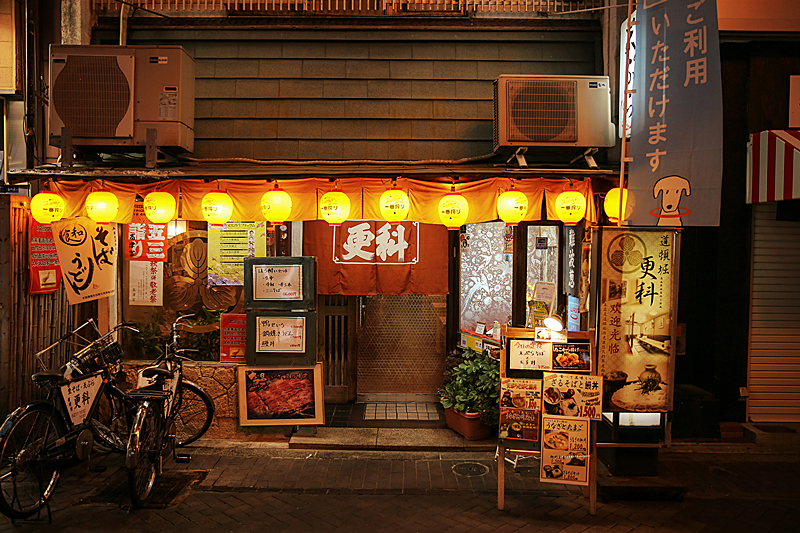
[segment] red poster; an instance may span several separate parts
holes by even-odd
[[[246,314],[222,314],[220,322],[220,362],[229,362],[246,363]]]
[[[43,224],[38,222],[31,217],[29,227],[29,250],[30,272],[28,294],[47,294],[55,291],[60,284],[62,276],[50,224]]]
[[[126,225],[125,240],[125,261],[134,261],[166,262],[166,254],[167,224],[153,224],[145,216],[142,201],[135,201],[132,222]]]

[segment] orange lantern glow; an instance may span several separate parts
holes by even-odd
[[[469,208],[468,202],[464,196],[455,191],[455,186],[451,191],[441,198],[438,207],[439,216],[442,223],[446,226],[448,230],[454,230],[458,229],[465,224],[468,216]]]
[[[159,190],[154,190],[146,195],[143,202],[144,213],[150,222],[157,224],[166,223],[174,218],[177,203],[173,195],[167,191]]]
[[[114,193],[107,190],[96,190],[89,194],[86,200],[85,206],[88,217],[96,222],[103,223],[111,222],[116,217],[119,206],[118,200]]]
[[[567,189],[560,193],[555,202],[555,209],[560,220],[566,225],[575,225],[584,217],[586,209],[586,199],[582,193],[573,189]]]
[[[512,188],[502,193],[498,198],[496,204],[499,217],[503,221],[509,226],[516,226],[524,217],[528,210],[528,200],[526,195],[517,189]]]
[[[31,200],[30,208],[33,217],[38,223],[47,224],[60,220],[63,216],[65,209],[65,202],[63,198],[54,192],[48,191],[42,191],[34,196]]]
[[[216,190],[208,193],[202,198],[201,205],[201,209],[203,216],[208,223],[213,224],[224,224],[229,221],[233,211],[233,202],[229,195],[224,191]]]
[[[261,199],[261,211],[266,220],[273,225],[278,225],[283,223],[290,215],[292,208],[292,200],[289,194],[275,184],[275,187],[264,194]]]
[[[606,214],[611,222],[616,222],[619,220],[620,204],[620,188],[618,187],[610,190],[606,195],[604,202],[604,210]],[[632,214],[635,203],[635,197],[631,194],[629,199],[628,189],[623,189],[622,196],[622,205],[625,216],[624,218],[628,218]]]
[[[323,195],[319,202],[319,209],[324,220],[328,222],[331,226],[337,226],[346,220],[350,212],[351,203],[348,196],[341,189],[333,189]]]
[[[397,223],[405,219],[408,215],[410,203],[407,193],[400,188],[396,187],[391,187],[382,193],[379,202],[380,211],[383,218],[391,223]]]

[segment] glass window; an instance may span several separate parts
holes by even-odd
[[[461,234],[460,299],[460,326],[462,330],[474,332],[479,321],[486,325],[487,330],[491,330],[494,322],[508,323],[512,313],[512,228],[507,228],[505,222],[490,222],[466,225],[466,231]]]

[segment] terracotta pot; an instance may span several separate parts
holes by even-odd
[[[482,413],[463,413],[457,412],[451,408],[446,408],[445,411],[447,426],[463,436],[467,440],[481,440],[489,437],[489,428],[482,419]]]

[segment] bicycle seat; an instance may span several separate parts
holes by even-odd
[[[161,367],[148,367],[141,372],[141,375],[145,378],[149,379],[158,376],[169,378],[173,378],[173,372]]]
[[[33,382],[38,384],[49,383],[47,382],[54,383],[59,382],[64,380],[64,377],[62,373],[55,372],[51,371],[42,372],[34,373],[31,377]]]

